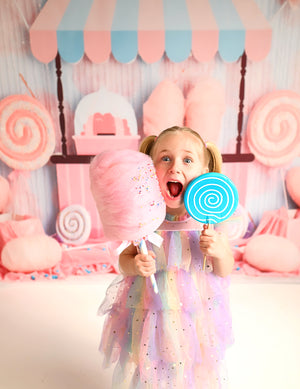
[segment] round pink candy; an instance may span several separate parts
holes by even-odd
[[[53,122],[51,116],[43,105],[35,98],[25,95],[13,95],[5,98],[0,102],[0,157],[10,168],[21,170],[32,170],[40,168],[47,163],[55,147],[55,135]]]
[[[258,161],[267,166],[276,167],[287,165],[296,157],[300,155],[300,95],[292,91],[283,90],[270,93],[262,97],[255,105],[250,114],[247,126],[247,138],[249,147],[251,151],[255,156]]]

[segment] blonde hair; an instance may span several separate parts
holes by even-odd
[[[221,173],[222,165],[222,157],[220,152],[216,145],[209,142],[205,143],[202,138],[197,132],[193,130],[188,127],[173,126],[173,127],[168,128],[161,132],[158,136],[152,135],[145,137],[140,146],[139,151],[152,157],[155,144],[165,135],[170,133],[181,132],[186,132],[190,133],[198,139],[203,149],[204,157],[206,163],[210,172],[214,172]]]

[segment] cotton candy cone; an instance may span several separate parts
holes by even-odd
[[[96,156],[92,161],[90,167],[90,174],[91,190],[102,222],[104,235],[110,240],[127,240],[131,241],[141,239],[145,237],[156,230],[164,220],[166,212],[166,206],[160,190],[154,166],[152,160],[149,156],[137,151],[124,149],[126,150],[114,150],[106,151]]]

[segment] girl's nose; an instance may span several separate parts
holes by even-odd
[[[174,161],[170,167],[169,171],[171,172],[169,173],[180,173],[181,171],[180,164],[178,162]]]

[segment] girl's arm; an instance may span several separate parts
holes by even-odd
[[[127,276],[133,276],[138,275],[148,277],[155,273],[156,269],[155,262],[155,256],[153,252],[149,251],[147,255],[138,253],[136,246],[131,244],[120,254],[119,259],[119,265],[121,273]]]
[[[222,232],[218,232],[211,228],[203,229],[200,238],[200,247],[203,255],[207,255],[211,257],[213,262],[213,272],[217,275],[221,277],[225,277],[232,272],[234,263],[234,259],[230,245],[227,236]]]

